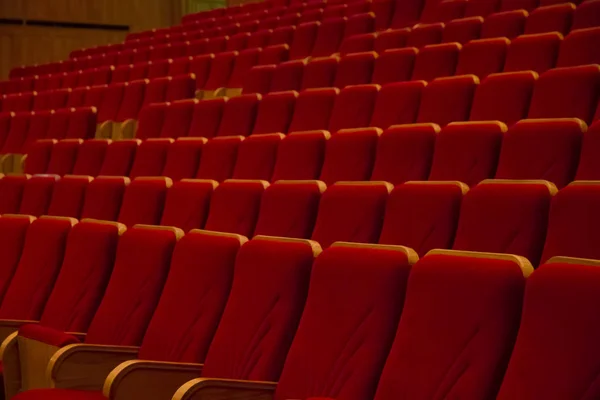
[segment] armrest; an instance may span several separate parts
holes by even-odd
[[[113,130],[112,139],[116,140],[129,139],[133,139],[135,136],[137,128],[137,121],[132,119],[128,119],[119,124],[118,122],[113,125]]]
[[[4,340],[0,348],[0,356],[2,363],[3,371],[2,375],[4,383],[4,394],[6,399],[10,399],[20,391],[21,387],[21,374],[18,344],[18,331],[15,331]]]
[[[113,121],[104,121],[97,126],[96,134],[95,137],[99,139],[111,139],[112,135],[113,126]]]
[[[52,382],[52,387],[85,390],[102,390],[105,379],[114,368],[123,362],[136,358],[139,348],[134,346],[115,346],[80,344],[73,344],[62,348],[56,352],[49,362],[46,373],[48,380]]]
[[[189,381],[179,388],[171,400],[219,400],[232,399],[273,400],[277,382],[272,382],[244,381],[240,380],[219,379],[208,378],[200,378]]]
[[[105,397],[111,400],[146,399],[170,399],[180,386],[191,380],[200,376],[202,369],[202,364],[160,362],[140,360],[131,360],[123,363],[116,367],[109,375],[104,384],[103,392]],[[147,384],[152,381],[152,385]]]
[[[39,321],[27,320],[11,320],[5,319],[0,321],[0,341],[3,341],[13,333],[18,331],[21,326],[27,324],[37,324]]]

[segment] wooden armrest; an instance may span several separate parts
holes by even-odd
[[[116,367],[109,375],[104,384],[103,392],[105,397],[112,400],[146,399],[148,400],[155,399],[159,400],[171,398],[180,386],[191,380],[200,376],[202,369],[202,364],[160,362],[140,360],[131,360],[123,363]],[[152,381],[152,385],[147,384]]]
[[[129,139],[133,139],[135,136],[137,128],[137,121],[132,119],[128,119],[119,124],[118,122],[113,125],[113,132],[112,139],[117,140]]]
[[[39,321],[29,320],[9,320],[5,319],[0,321],[0,341],[3,341],[15,332],[17,332],[22,325],[29,324],[37,324]]]
[[[57,351],[49,362],[46,373],[48,377],[47,379],[52,382],[52,387],[85,390],[102,390],[105,379],[114,368],[123,362],[136,358],[139,347],[129,346],[115,346],[80,344],[73,344],[64,347]]]
[[[219,379],[210,378],[200,378],[189,381],[179,388],[171,400],[234,400],[238,399],[253,400],[272,400],[274,396],[277,383],[273,382],[244,381],[240,380]]]
[[[5,399],[10,399],[20,391],[21,387],[21,375],[18,345],[18,331],[15,331],[4,339],[0,348],[0,356],[2,363],[3,371],[2,375],[4,383],[4,391]]]
[[[68,332],[66,333],[75,337],[82,342],[85,340],[87,333],[77,332]]]
[[[97,126],[96,134],[95,137],[99,139],[111,139],[112,135],[113,125],[113,121],[104,121]]]

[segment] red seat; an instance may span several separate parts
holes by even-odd
[[[262,180],[270,182],[276,160],[277,152],[279,144],[285,136],[280,133],[270,133],[272,134],[253,135],[245,139],[239,146],[235,165],[232,178],[235,179],[249,179]]]
[[[134,161],[136,153],[141,141],[136,139],[132,139],[130,140],[121,140],[113,142],[110,145],[107,149],[100,171],[98,175],[109,176],[128,176]]]
[[[308,131],[292,133],[286,136],[280,143],[278,149],[277,157],[272,177],[272,182],[276,182],[280,180],[314,180],[319,177],[324,158],[326,144],[330,137],[329,131],[319,130],[321,131]]]
[[[288,91],[284,92],[280,92],[267,94],[263,96],[259,104],[256,119],[252,133],[254,135],[258,134],[277,133],[286,133],[290,125],[298,93],[294,91]]]
[[[333,17],[323,21],[320,26],[314,42],[314,46],[310,55],[313,57],[324,57],[329,56],[337,52],[344,37],[344,32],[346,28],[347,19],[344,17]],[[360,34],[365,32],[356,32]]]
[[[217,99],[203,100],[195,103],[188,133],[188,136],[193,137],[203,137],[209,139],[216,136],[220,125],[224,107],[227,101],[227,98],[215,98]]]
[[[193,229],[200,229],[204,227],[207,218],[211,196],[217,185],[216,181],[208,180],[184,179],[178,182],[175,182],[168,192],[161,220],[161,225],[166,226],[175,226],[187,232]]]
[[[289,56],[290,60],[296,60],[303,59],[310,56],[313,51],[318,33],[320,29],[321,23],[317,21],[304,23],[298,25],[290,48],[290,52]]]
[[[504,68],[505,72],[523,71],[530,70],[541,74],[550,69],[554,68],[562,41],[562,35],[555,33],[550,33],[527,35],[522,35],[512,40],[507,53]]]
[[[158,225],[160,221],[165,202],[167,191],[172,185],[172,181],[168,178],[160,177],[142,177],[134,180],[126,188],[118,218],[118,222],[121,222],[129,228],[137,224]]]
[[[592,64],[600,64],[600,56],[597,55],[596,46],[600,37],[600,27],[575,30],[565,37],[561,45],[556,67],[565,67]]]
[[[431,81],[436,78],[442,77],[453,76],[455,72],[460,52],[462,46],[457,43],[447,43],[443,44],[426,46],[419,51],[416,58],[412,75],[412,80],[420,80]]]
[[[389,83],[409,81],[411,78],[415,61],[419,50],[413,47],[406,48],[385,50],[375,61],[372,77],[372,83],[379,84],[385,84]]]
[[[594,0],[581,2],[577,7],[574,14],[573,23],[571,28],[572,30],[596,27],[600,26],[600,2]]]
[[[55,175],[37,175],[27,180],[24,186],[22,193],[21,202],[18,210],[18,214],[24,214],[39,217],[47,214],[50,203],[51,200],[55,182],[61,178]]]
[[[203,179],[211,179],[220,182],[230,178],[232,176],[239,146],[245,137],[237,136],[229,136],[227,137],[218,137],[210,140],[203,146],[203,150],[196,178]]]
[[[419,110],[419,106],[423,90],[428,84],[423,81],[408,82],[392,83],[384,85],[379,92],[374,108],[371,120],[370,126],[378,127],[385,129],[392,125],[401,124],[412,123],[416,121]]]
[[[472,16],[472,17],[453,20],[446,23],[445,26],[442,38],[442,42],[445,43],[456,42],[464,45],[465,44],[472,40],[479,39],[484,19],[479,16]],[[472,3],[475,1],[468,1],[467,6]]]
[[[482,79],[493,73],[501,72],[504,66],[507,50],[510,44],[509,40],[505,38],[497,38],[493,39],[489,39],[473,40],[463,46],[457,64],[455,74],[457,75],[472,74]]]
[[[521,9],[516,9],[513,11],[505,11],[492,14],[486,17],[481,29],[481,38],[486,38],[505,37],[511,40],[524,33],[525,25],[528,15],[528,11]]]
[[[179,138],[170,144],[168,148],[161,176],[165,176],[170,178],[174,181],[178,181],[184,179],[190,179],[195,177],[197,172],[203,147],[208,140],[204,138],[185,138]]]
[[[402,48],[406,46],[407,39],[410,32],[410,28],[406,28],[402,29],[390,29],[379,33],[375,42],[374,47],[374,51],[381,55],[385,50],[392,49]]]
[[[299,131],[320,130],[328,128],[330,118],[339,90],[334,88],[306,90],[301,92],[297,99],[293,118],[289,130],[290,133]]]
[[[339,57],[326,57],[313,59],[304,67],[304,70],[301,89],[305,89],[329,87],[333,87],[339,62]]]
[[[366,127],[369,125],[380,88],[378,85],[353,85],[340,90],[334,104],[329,122],[328,129],[332,134],[342,129]]]
[[[126,188],[130,182],[129,178],[123,177],[117,177],[101,176],[96,178],[88,184],[81,215],[82,219],[88,218],[92,219],[110,221],[116,221],[118,217]]]
[[[417,122],[435,123],[441,126],[443,126],[451,122],[468,120],[471,106],[475,91],[479,83],[479,79],[473,75],[465,75],[461,76],[438,78],[423,89]]]
[[[76,218],[80,218],[84,203],[85,196],[88,185],[94,179],[88,176],[82,176],[68,175],[55,182],[50,203],[47,214],[50,215]]]
[[[551,5],[539,7],[531,12],[527,20],[524,33],[527,34],[532,34],[550,32],[557,32],[563,35],[569,34],[573,17],[576,7],[574,3],[563,3],[561,4]]]
[[[223,108],[223,112],[220,125],[216,136],[248,136],[252,131],[258,108],[258,105],[261,98],[261,94],[247,94],[231,98],[226,102]]]
[[[442,40],[442,35],[444,28],[444,23],[439,23],[423,24],[419,23],[412,28],[406,40],[406,46],[420,48],[430,45],[440,44]]]

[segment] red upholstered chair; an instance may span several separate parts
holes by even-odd
[[[315,39],[311,54],[312,57],[327,57],[337,52],[342,41],[343,40],[347,23],[347,18],[343,17],[332,17],[322,21]],[[355,32],[358,33],[367,33],[365,32]],[[294,44],[292,44],[293,49]]]
[[[192,118],[189,129],[188,136],[193,137],[204,137],[208,139],[212,138],[217,135],[220,124],[224,106],[227,102],[227,98],[219,98],[217,99],[203,100],[195,103]]]
[[[446,390],[448,395],[478,399],[493,398],[501,382],[519,327],[523,295],[528,277],[534,269],[525,258],[512,255],[481,253],[474,254],[443,250],[435,250],[415,264],[410,274],[402,316],[374,398],[378,400],[395,399],[401,393],[409,392],[425,398],[435,395],[438,390]],[[457,353],[465,363],[460,373],[460,384],[453,384]],[[435,334],[444,328],[449,334],[442,339]],[[477,329],[488,324],[493,324],[496,329]],[[462,352],[466,342],[473,351]]]
[[[349,16],[344,30],[344,38],[345,38],[361,34],[365,34],[374,32],[375,28],[376,17],[374,13],[370,12],[365,12]],[[337,51],[339,51],[340,42],[338,45]]]
[[[270,92],[270,88],[273,76],[277,68],[277,65],[258,65],[251,68],[245,76],[241,94],[249,94],[253,93],[266,94]]]
[[[111,126],[112,130],[111,137],[119,139],[122,138],[133,138],[140,110],[143,104],[145,96],[146,88],[149,84],[149,80],[137,80],[131,82],[125,87],[119,108]],[[105,138],[109,138],[105,135],[101,135]]]
[[[19,263],[24,247],[27,232],[31,224],[35,219],[35,217],[18,215],[5,215],[0,218],[0,236],[2,239],[0,246],[4,255],[2,262],[2,272],[0,275],[0,300],[3,299]]]
[[[5,214],[18,214],[25,186],[31,175],[9,175],[9,176],[0,176],[0,192],[3,194],[0,197],[0,215]]]
[[[340,46],[339,52],[343,56],[348,54],[366,52],[370,52],[374,50],[374,45],[377,37],[377,33],[368,33],[364,34],[361,34],[350,36],[344,39]]]
[[[573,31],[565,37],[561,46],[557,62],[557,67],[565,67],[600,63],[600,57],[595,50],[600,36],[600,27],[578,29]]]
[[[122,223],[128,227],[131,227],[137,224],[159,225],[162,214],[168,189],[172,186],[172,180],[164,177],[142,177],[134,180],[127,187],[123,196],[121,207],[117,221]]]
[[[72,217],[77,219],[80,218],[84,203],[87,187],[94,178],[87,176],[82,176],[68,175],[55,182],[51,200],[47,214],[54,216]]]
[[[407,37],[406,42],[406,47],[415,47],[419,49],[428,45],[433,45],[441,43],[444,27],[444,23],[437,23],[425,24],[419,23],[413,27]]]
[[[135,158],[129,174],[132,179],[143,176],[149,177],[154,176],[162,176],[162,172],[164,168],[170,146],[175,141],[172,139],[159,138],[161,139],[148,139],[142,142],[136,152]]]
[[[261,98],[261,94],[247,94],[231,98],[226,102],[224,106],[220,125],[216,136],[248,136],[252,131],[257,112],[259,102]]]
[[[486,251],[519,255],[525,257],[534,265],[538,265],[544,244],[550,204],[552,198],[556,192],[556,188],[552,183],[545,181],[530,181],[486,180],[470,190],[463,199],[457,231],[453,247],[454,250],[472,251]]]
[[[571,3],[561,3],[563,4],[558,4],[539,7],[531,12],[527,19],[524,34],[532,34],[550,32],[557,32],[563,35],[568,34],[571,28],[573,16],[576,8],[575,4]]]
[[[293,115],[298,93],[294,91],[286,91],[267,94],[263,96],[258,106],[257,114],[252,133],[252,135],[274,133],[287,133]]]
[[[594,244],[596,239],[595,223],[598,218],[597,205],[600,187],[597,181],[576,181],[561,189],[554,197],[551,204],[546,241],[540,262],[545,263],[553,257],[562,256],[593,259],[597,258],[597,248]]]
[[[371,52],[364,53],[357,53],[344,56],[340,59],[333,85],[341,89],[347,86],[352,85],[366,84],[371,83],[371,79],[373,74],[374,66],[377,59],[377,53]]]
[[[321,21],[323,18],[324,10],[320,8],[309,10],[308,10],[302,13],[300,19],[298,20],[298,24],[302,24],[306,23],[315,22]]]
[[[270,65],[276,65],[289,59],[289,44],[279,44],[277,45],[272,45],[264,48],[259,57],[258,64],[263,66]]]
[[[298,132],[287,135],[280,143],[278,148],[277,157],[271,182],[276,182],[280,180],[314,180],[319,177],[324,158],[326,144],[331,135],[326,131],[323,130],[319,131],[310,131]]]
[[[299,60],[311,56],[321,24],[321,22],[315,21],[313,22],[308,22],[299,24],[296,29],[292,43],[290,47],[290,52],[289,56],[290,60]]]
[[[487,122],[461,122],[451,123],[441,130],[436,140],[429,180],[436,181],[460,181],[471,187],[486,179],[494,178],[504,134],[507,130],[507,126],[499,121],[489,121]]]
[[[21,202],[18,210],[18,214],[22,214],[31,215],[37,217],[47,214],[53,191],[55,182],[61,178],[56,175],[36,175],[27,180],[24,186],[21,199]]]
[[[52,139],[44,139],[35,141],[31,144],[23,161],[24,163],[24,173],[30,175],[46,173],[49,161],[52,154],[52,149],[57,141]]]
[[[207,180],[184,179],[175,183],[168,191],[164,209],[161,221],[161,225],[166,226],[175,226],[187,232],[193,229],[200,229],[204,227],[208,214],[209,206],[211,197],[214,190],[218,185],[217,181]]]
[[[335,101],[328,127],[329,132],[334,133],[342,129],[365,127],[369,125],[380,88],[379,85],[366,84],[364,85],[355,85],[342,89],[339,93]]]
[[[258,220],[256,225],[255,236],[260,235],[306,239],[311,236],[314,226],[322,193],[326,190],[326,186],[320,181],[289,181],[283,180],[270,185],[265,191],[262,197]]]
[[[485,19],[481,31],[481,38],[488,38],[505,37],[511,40],[524,33],[525,25],[528,15],[529,15],[527,11],[522,9],[516,9],[513,11],[504,11],[488,15]]]
[[[292,60],[294,61],[289,61],[278,64],[272,75],[269,91],[272,92],[295,90],[299,91],[301,88],[305,66],[307,64],[306,60]]]
[[[134,161],[136,153],[141,141],[137,139],[131,139],[129,140],[120,140],[111,143],[107,149],[99,175],[108,176],[128,176]]]
[[[436,78],[443,77],[454,76],[460,52],[462,46],[457,43],[443,43],[445,44],[429,45],[421,48],[415,59],[414,67],[411,80],[420,80],[431,81]]]
[[[423,123],[434,123],[443,126],[451,122],[462,121],[468,120],[474,94],[479,84],[479,79],[473,75],[462,75],[462,76],[438,78],[424,88],[419,108],[419,112],[416,122]]]
[[[444,0],[437,3],[434,7],[430,7],[426,4],[420,19],[423,22],[429,23],[434,22],[446,22],[464,17],[465,10],[468,2],[459,0]]]
[[[410,48],[390,49],[380,53],[378,57],[375,61],[371,82],[377,84],[385,84],[389,83],[409,81],[411,77],[415,60],[419,50],[411,46]]]
[[[427,180],[437,135],[440,129],[436,124],[406,124],[404,125],[392,126],[383,131],[378,140],[374,163],[370,179],[374,181],[385,181],[396,185],[412,180]]]
[[[504,68],[505,72],[525,71],[530,70],[541,74],[554,67],[556,62],[560,46],[563,40],[562,36],[555,32],[541,34],[523,35],[513,39],[507,53]]]
[[[194,74],[196,78],[196,90],[201,91],[204,87],[208,79],[212,63],[215,58],[215,54],[201,54],[193,57],[191,61],[190,60],[189,72]]]
[[[422,93],[427,84],[425,81],[414,81],[410,82],[406,82],[390,83],[382,86],[377,97],[372,116],[370,126],[378,127],[385,129],[393,125],[402,124],[414,123],[417,118]]]
[[[171,64],[169,66],[167,76],[176,76],[191,73],[190,68],[193,57],[189,56],[184,56],[173,59]]]
[[[248,237],[252,236],[258,216],[262,194],[269,184],[265,181],[251,180],[227,180],[219,185],[214,191],[211,201],[209,213],[207,221],[204,229],[222,232],[236,233]]]
[[[574,179],[577,169],[584,133],[587,129],[586,125],[579,119],[547,119],[545,120],[524,120],[512,126],[505,135],[503,142],[496,174],[496,178],[503,179],[543,179],[554,183],[558,188],[562,188]]]
[[[226,137],[220,137],[209,140],[203,147],[202,154],[196,178],[201,179],[212,179],[221,182],[227,179],[231,178],[236,160],[239,145],[244,139],[244,137],[238,136],[230,136]]]
[[[76,160],[72,171],[73,175],[83,175],[95,177],[99,175],[106,154],[109,146],[111,145],[112,141],[104,139],[90,139],[84,141],[79,147]]]
[[[587,133],[583,137],[582,149],[581,152],[577,172],[575,176],[575,180],[598,180],[598,158],[596,155],[600,144],[599,140],[600,136],[600,124],[596,122],[597,123],[592,124]]]
[[[234,96],[240,94],[244,84],[244,80],[250,69],[258,64],[258,60],[262,50],[261,48],[251,48],[249,49],[241,50],[235,59],[234,65],[230,76],[223,86],[226,87],[224,94],[227,96]]]
[[[170,103],[164,110],[164,118],[159,137],[175,139],[188,136],[194,113],[196,107],[199,102],[198,100],[189,99],[187,100],[180,100]]]
[[[593,1],[589,1],[583,2],[577,6],[574,14],[573,23],[571,28],[572,30],[588,28],[600,26],[600,2],[591,0]]]
[[[88,184],[81,214],[81,219],[89,218],[97,220],[116,221],[119,215],[122,202],[125,191],[131,180],[126,177],[119,177],[99,176]]]
[[[68,357],[69,352],[85,356],[93,357],[89,351],[91,345],[98,350],[97,357],[107,357],[101,351],[120,350],[121,356],[112,359],[116,366],[121,361],[135,358],[139,351],[146,332],[158,303],[169,272],[173,250],[179,238],[183,236],[183,232],[175,228],[139,226],[127,230],[120,238],[116,253],[116,261],[102,300],[88,327],[86,335],[81,339],[59,329],[54,329],[41,326],[29,333],[46,351],[46,355],[67,356],[65,362],[77,362],[77,357],[73,358]],[[44,384],[36,387],[50,388],[56,382],[62,381],[61,367],[57,367],[52,374],[53,382],[43,379]],[[34,398],[47,398],[45,389],[19,395]],[[95,383],[87,390],[100,390],[104,377],[95,376]],[[53,395],[54,390],[59,394],[82,395],[65,389],[50,389],[49,395]],[[64,346],[70,344],[70,350],[65,354]],[[61,387],[66,388],[72,387],[67,383]],[[95,393],[83,392],[83,395]]]
[[[190,138],[184,137],[176,140],[169,145],[162,172],[160,175],[168,177],[174,181],[178,181],[182,179],[187,179],[194,178],[197,172],[203,147],[208,140],[204,138]]]
[[[472,40],[480,39],[481,30],[484,20],[482,16],[472,16],[467,18],[456,19],[448,22],[445,25],[442,37],[442,43],[456,42],[463,45]],[[475,1],[468,1],[467,6],[472,3]]]
[[[525,291],[523,312],[519,332],[505,376],[497,398],[503,400],[524,396],[528,397],[553,399],[577,397],[583,394],[593,396],[598,396],[598,388],[583,377],[594,377],[598,366],[596,360],[598,349],[595,339],[599,329],[592,307],[598,295],[598,260],[555,257],[542,266],[530,277]],[[526,379],[519,372],[524,370],[536,371]],[[541,342],[539,338],[544,332],[546,339]],[[556,346],[557,341],[564,341],[564,345]]]
[[[482,81],[476,89],[470,113],[470,121],[500,121],[505,123],[509,126],[526,117],[529,109],[529,104],[534,87],[538,77],[537,73],[530,71],[492,74]]]
[[[501,72],[504,66],[507,50],[510,44],[509,40],[505,38],[497,38],[493,39],[487,39],[473,40],[463,46],[460,53],[455,73],[457,75],[472,74],[482,79],[493,73]]]
[[[197,89],[201,90],[200,95],[204,98],[209,98],[214,97],[218,89],[225,87],[233,70],[238,53],[237,51],[230,51],[217,54],[210,64],[210,71],[204,84],[200,88],[197,83]]]
[[[10,127],[7,133],[1,149],[0,154],[12,154],[19,153],[28,135],[31,121],[33,120],[31,112],[18,112],[13,114],[10,124]],[[38,122],[43,122],[44,118],[37,117]],[[47,116],[47,113],[43,114]]]
[[[274,167],[276,160],[278,147],[280,143],[285,136],[281,133],[270,133],[272,134],[254,135],[250,136],[240,143],[232,178],[235,179],[248,179],[263,180],[269,182],[272,176]]]
[[[315,261],[305,308],[287,357],[278,383],[244,382],[246,387],[274,393],[274,398],[321,398],[342,397],[350,399],[368,398],[373,396],[378,376],[390,346],[403,303],[403,296],[409,271],[416,258],[414,251],[401,247],[384,247],[342,243],[325,250]],[[206,379],[191,382],[176,395],[193,394],[202,395],[206,388],[215,385],[228,385],[225,381]],[[354,337],[358,325],[363,338],[355,347],[350,362],[346,357],[347,348],[345,344]],[[331,387],[326,383],[345,375],[352,368],[354,379],[342,380],[339,386]],[[214,376],[207,367],[203,372],[203,376]],[[322,368],[305,369],[305,365],[320,365]],[[370,323],[362,324],[366,315]],[[206,365],[211,360],[212,347]],[[244,379],[257,379],[250,375]],[[307,381],[307,372],[311,379]],[[335,313],[336,319],[330,318]],[[339,362],[342,367],[336,368]]]
[[[374,243],[378,241],[382,225],[385,206],[388,196],[392,189],[392,185],[385,182],[339,182],[328,188],[323,195],[320,204],[315,228],[312,235],[312,239],[318,242],[325,248],[337,241],[346,241],[362,243]]]
[[[2,111],[6,111],[21,112],[31,111],[33,106],[34,100],[37,95],[37,92],[28,92],[24,93],[12,94],[5,95],[2,104]]]
[[[330,57],[324,57],[312,59],[305,65],[302,81],[301,89],[324,88],[334,86],[334,83],[339,62],[339,57],[335,56]]]
[[[272,29],[271,28],[267,29],[262,29],[251,34],[250,38],[249,38],[247,43],[246,48],[265,47],[267,44],[271,34],[272,34]]]
[[[243,246],[236,261],[233,284],[227,305],[207,355],[201,378],[188,383],[180,390],[193,392],[203,389],[196,387],[195,382],[205,382],[199,386],[226,383],[222,380],[278,381],[304,307],[307,295],[313,261],[320,252],[318,244],[305,240],[281,239],[258,237]],[[256,328],[263,321],[265,313],[270,314],[271,329],[259,338],[255,336]],[[259,362],[253,363],[248,360],[260,348],[261,358]],[[277,307],[273,310],[273,302],[277,302]]]
[[[293,118],[289,130],[290,133],[299,131],[320,130],[329,128],[329,121],[339,90],[335,88],[324,88],[320,89],[306,90],[301,92],[297,99]]]
[[[379,33],[375,42],[374,47],[374,51],[381,55],[385,50],[392,49],[402,48],[406,46],[407,39],[410,32],[410,28],[404,28],[402,29],[389,29],[385,31]]]
[[[464,184],[456,181],[436,182],[409,181],[394,188],[389,197],[386,208],[384,223],[379,241],[380,244],[405,246],[412,249],[422,256],[433,249],[446,249],[451,248],[456,230],[462,198],[468,191],[468,187]]]
[[[38,324],[25,324],[20,326],[19,335],[11,339],[11,356],[4,360],[5,376],[11,383],[5,387],[7,393],[14,395],[19,389],[25,390],[43,384],[46,366],[53,352],[40,358],[32,357],[32,353],[39,356],[35,349],[40,349],[35,345],[48,339],[46,332],[51,329],[69,332],[86,332],[93,317],[102,299],[112,271],[119,237],[126,230],[123,225],[111,222],[84,221],[73,226],[67,238],[63,262]],[[30,365],[28,369],[21,374],[20,363]],[[55,347],[59,343],[50,343]]]
[[[83,140],[79,139],[65,139],[57,142],[53,147],[51,155],[45,172],[49,174],[53,174],[61,176],[71,173],[76,161],[78,152]]]
[[[467,2],[465,12],[465,17],[485,17],[495,12],[499,11],[500,5],[501,0],[475,0]]]
[[[332,136],[327,142],[323,165],[319,179],[329,185],[333,184],[339,181],[365,181],[370,178],[374,163],[378,140],[382,131],[378,128],[358,128],[356,129],[342,129]]]

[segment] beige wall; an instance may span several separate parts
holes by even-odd
[[[132,32],[173,25],[179,22],[181,17],[181,0],[0,0],[0,18],[12,19],[123,25],[129,26]],[[121,31],[44,27],[21,25],[0,25],[0,79],[7,78],[10,68],[25,64],[36,64],[65,59],[72,50],[93,45],[121,42],[128,32]]]

